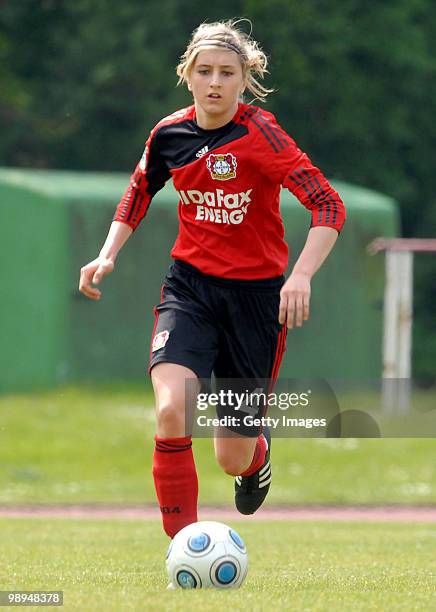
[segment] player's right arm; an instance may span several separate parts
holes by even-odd
[[[99,284],[103,277],[109,274],[113,271],[118,253],[133,232],[133,229],[125,223],[114,221],[111,225],[105,242],[98,257],[80,269],[80,274],[79,291],[90,299],[97,300],[101,299],[101,290],[91,286]]]
[[[171,175],[160,152],[159,144],[155,138],[156,128],[154,128],[147,141],[143,155],[131,177],[129,184],[117,207],[108,235],[98,257],[80,269],[79,291],[90,299],[97,300],[101,299],[101,291],[92,285],[98,285],[103,277],[113,271],[118,253],[145,215],[155,193],[161,189]]]

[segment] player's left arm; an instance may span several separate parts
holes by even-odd
[[[337,240],[338,233],[334,228],[323,226],[317,226],[310,229],[305,245],[289,277],[283,286],[280,293],[279,322],[287,325],[288,329],[294,328],[294,320],[297,327],[301,327],[304,321],[308,320],[310,312],[311,279],[327,257]]]
[[[310,311],[310,301],[311,279],[323,263],[332,249],[345,222],[346,214],[345,207],[339,195],[332,187],[319,169],[314,165],[306,154],[300,151],[292,140],[288,152],[291,165],[286,172],[282,185],[288,188],[311,213],[311,225],[305,245],[289,277],[282,288],[280,296],[279,323],[287,325],[288,329],[302,326],[304,321],[308,320]],[[281,162],[286,163],[283,155]]]
[[[295,325],[299,328],[309,317],[310,289],[312,277],[320,267],[332,249],[345,222],[346,214],[344,205],[338,193],[334,190],[320,170],[313,164],[308,156],[298,148],[295,142],[277,123],[274,115],[265,111],[261,111],[254,116],[253,122],[258,127],[257,136],[254,142],[254,149],[258,154],[263,153],[261,168],[273,182],[279,183],[293,193],[298,199],[311,213],[311,224],[306,243],[289,277],[281,289],[280,299],[279,322],[291,328]]]

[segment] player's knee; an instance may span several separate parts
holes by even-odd
[[[183,405],[175,401],[173,402],[164,402],[157,407],[157,429],[161,436],[181,436],[185,435],[185,414]]]
[[[249,458],[248,460],[244,458],[230,456],[226,454],[222,453],[217,453],[216,457],[219,465],[223,469],[226,474],[233,476],[239,475],[247,469],[250,463]]]

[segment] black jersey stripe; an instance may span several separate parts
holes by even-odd
[[[318,204],[318,196],[323,193],[323,189],[321,184],[316,176],[312,176],[307,170],[303,170],[302,173],[306,179],[306,183],[307,182],[311,188],[311,197],[310,199],[313,204]]]
[[[336,219],[336,203],[333,197],[329,194],[325,194],[324,199],[323,197],[324,203],[324,207],[326,211],[326,215],[325,222],[328,223],[330,222],[330,216],[333,208],[333,214],[334,222]],[[319,192],[322,193],[323,189],[317,177],[313,177],[313,181],[317,184]],[[318,216],[318,222],[322,224],[322,209],[321,207]]]
[[[332,206],[333,204],[333,209],[334,211],[336,205],[335,204],[334,200],[330,194],[325,194],[324,199],[325,211],[326,209],[326,215],[325,222],[328,223],[330,222],[330,217],[332,210]],[[320,190],[322,191],[322,187],[319,181],[315,176],[314,179],[318,185]],[[321,216],[320,214],[321,218],[319,221],[321,224],[322,220],[322,214]]]
[[[322,201],[322,196],[320,201],[318,198],[319,195],[322,195],[323,189],[321,184],[316,176],[310,177],[310,173],[307,173],[308,179],[309,184],[312,188],[313,199],[311,200],[315,205],[319,205]],[[322,218],[324,207],[320,205],[318,212],[318,223],[322,224]],[[328,217],[330,216],[330,206],[326,203],[327,197],[325,197],[325,206]]]
[[[275,137],[279,144],[283,148],[292,144],[292,139],[276,124],[271,124],[270,119],[259,113],[259,121],[261,121],[274,137]]]
[[[276,133],[280,136],[284,143],[284,147],[293,145],[293,141],[289,135],[276,124],[273,124],[269,123],[270,128]]]
[[[310,179],[309,183],[313,190],[313,201],[314,205],[318,207],[318,223],[322,225],[323,219],[322,220],[324,209],[329,206],[326,204],[325,197],[323,199],[323,190],[321,186],[317,180],[316,181],[318,184],[318,188],[314,187],[314,183]]]
[[[258,120],[266,129],[270,134],[276,141],[278,143],[279,149],[280,150],[281,150],[286,147],[286,143],[281,140],[278,135],[272,128],[272,127],[265,118],[261,115],[258,118]]]
[[[318,190],[316,189],[311,181],[307,181],[309,184],[309,188],[307,185],[303,184],[303,188],[305,191],[307,195],[309,200],[314,206],[318,207],[318,217],[317,219],[317,223],[322,223],[322,218],[323,208],[318,206],[317,196],[318,194]]]
[[[136,196],[134,197],[135,190],[137,190],[141,182],[140,178],[138,182],[136,179],[137,175],[137,170],[136,170],[132,177],[130,183],[125,200],[125,204],[123,208],[122,213],[123,219],[127,215],[127,220],[130,220],[133,211],[132,208]]]
[[[133,220],[133,219],[136,214],[134,215],[134,213],[136,209],[136,203],[138,199],[139,193],[139,192],[137,189],[136,192],[130,206],[130,210],[128,215],[127,217],[127,221]]]
[[[326,211],[326,223],[330,223],[330,217],[332,214],[332,223],[335,224],[337,219],[338,211],[338,207],[336,199],[330,194],[326,194],[324,197],[324,204]],[[297,186],[301,185],[303,182],[302,177],[307,180],[308,177],[310,184],[310,175],[307,170],[300,168],[289,175],[289,178],[294,181]],[[322,192],[322,187],[317,177],[311,177],[312,180],[317,184],[319,192]],[[322,212],[320,209],[318,216],[318,222],[322,223]],[[315,203],[311,196],[309,201]],[[305,189],[306,193],[309,195],[308,191]],[[294,178],[295,175],[296,181]]]
[[[133,205],[136,195],[134,191],[133,185],[131,185],[129,189],[128,197],[126,201],[126,205],[124,210],[123,211],[123,216],[127,222],[128,221],[129,221],[132,215],[133,211]]]
[[[258,109],[253,107],[249,107],[242,113],[241,118],[249,118],[253,115],[258,112]]]
[[[334,205],[335,207],[334,201],[331,195],[330,194],[325,197],[326,202],[326,217],[325,222],[328,223],[330,222],[330,217],[332,213],[333,211],[334,213]]]
[[[299,187],[303,185],[307,180],[307,178],[305,174],[304,175],[305,170],[302,166],[292,173],[289,177],[294,183],[297,187]]]
[[[296,186],[300,186],[303,182],[305,182],[306,178],[303,174],[303,173],[305,169],[301,166],[295,170],[291,175],[289,175],[290,180],[295,183]]]
[[[132,187],[130,184],[129,187],[124,198],[124,204],[121,213],[121,218],[124,219],[130,204],[132,193]]]
[[[310,179],[310,174],[303,170],[302,172],[306,179],[305,181],[300,183],[307,195],[309,200],[313,205],[317,204],[316,196],[318,191]]]
[[[136,202],[138,197],[141,193],[141,184],[145,179],[144,175],[140,175],[138,179],[136,171],[134,176],[135,180],[131,182],[129,193],[129,203],[130,209],[127,217],[127,221],[133,220],[131,221],[134,222],[136,216],[135,209]],[[131,198],[132,194],[135,190],[135,194],[132,201]],[[143,196],[141,196],[139,206],[143,200]],[[125,214],[126,210],[122,212]]]
[[[138,201],[137,210],[135,216],[135,220],[136,218],[139,222],[146,214],[147,213],[150,202],[150,198],[145,198],[144,194],[140,194],[140,197]]]
[[[304,168],[299,168],[298,170],[294,171],[292,175],[292,179],[295,183],[298,187],[299,186],[306,181],[305,177],[302,175],[303,169]]]
[[[278,153],[280,151],[279,150],[267,132],[263,129],[262,125],[257,122],[252,116],[248,119],[253,122],[264,136],[271,146],[273,148],[274,152]]]
[[[330,200],[331,199],[333,206],[333,214],[332,223],[335,224],[337,219],[338,210],[337,203],[336,199],[329,195]]]
[[[322,206],[318,208],[318,218],[317,220],[318,224],[322,224],[323,211],[323,207]]]
[[[320,207],[320,212],[325,210],[325,223],[327,223],[330,221],[331,209],[331,204],[328,198],[328,196],[325,196],[324,201],[323,201],[321,206]],[[322,213],[321,215],[319,214],[320,223],[322,223]]]
[[[286,144],[286,146],[290,146],[293,144],[293,140],[285,133],[287,132],[280,131],[280,133]],[[278,126],[272,126],[272,129],[279,131],[279,130]]]
[[[305,184],[307,180],[306,176],[303,176],[304,169],[300,168],[293,172],[292,174],[288,175],[289,180],[297,187],[302,187],[306,193],[310,201],[312,202],[312,193]]]

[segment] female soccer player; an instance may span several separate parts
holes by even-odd
[[[330,252],[345,221],[344,204],[322,174],[279,125],[272,114],[242,101],[242,94],[247,90],[262,102],[270,91],[259,82],[266,72],[267,58],[256,43],[232,21],[203,24],[196,29],[178,66],[179,83],[186,83],[193,97],[193,104],[161,120],[150,133],[143,155],[118,206],[106,240],[98,257],[81,269],[80,292],[97,301],[102,294],[95,286],[114,269],[117,254],[145,215],[153,197],[171,177],[179,194],[179,233],[171,252],[174,262],[164,282],[151,345],[150,372],[155,395],[157,424],[152,472],[165,531],[171,538],[186,525],[197,520],[198,481],[191,446],[191,438],[185,424],[185,380],[192,379],[198,393],[201,379],[209,379],[213,371],[218,380],[270,380],[274,384],[285,349],[286,331],[308,319],[311,279]],[[228,427],[228,434],[215,437],[215,455],[224,472],[235,477],[235,503],[242,514],[253,514],[264,500],[271,482],[269,431],[264,427]],[[280,186],[288,188],[311,213],[311,224],[305,245],[286,283],[283,275],[289,258],[279,206]],[[229,414],[229,406],[218,406],[218,416]]]

